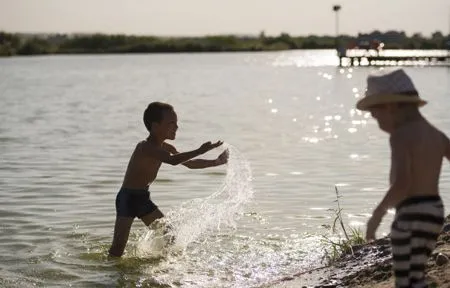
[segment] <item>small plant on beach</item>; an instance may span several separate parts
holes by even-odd
[[[357,245],[361,245],[366,243],[361,230],[357,228],[350,227],[346,228],[342,216],[342,209],[339,201],[340,197],[339,192],[335,185],[336,200],[333,202],[336,202],[337,208],[329,209],[329,211],[334,211],[335,217],[332,225],[322,225],[327,228],[331,228],[333,234],[338,235],[338,239],[332,239],[328,236],[322,235],[324,243],[330,246],[330,248],[325,250],[325,254],[324,257],[331,263],[335,262],[341,255],[351,253],[353,254],[353,246]],[[337,227],[338,223],[344,235],[344,239],[339,235]]]

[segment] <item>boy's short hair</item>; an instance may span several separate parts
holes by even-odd
[[[148,105],[148,106],[144,112],[143,118],[144,124],[148,131],[151,132],[152,123],[156,122],[160,122],[163,118],[163,113],[166,111],[174,111],[173,107],[169,104],[160,102],[153,102]]]

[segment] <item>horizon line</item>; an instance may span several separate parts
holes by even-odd
[[[218,33],[196,34],[173,35],[167,34],[149,34],[114,32],[102,32],[98,31],[84,32],[35,32],[13,31],[15,32],[0,29],[0,32],[11,34],[40,35],[107,35],[112,36],[114,35],[136,37],[150,37],[173,38],[196,38],[220,36],[254,37],[259,37],[263,32],[266,37],[275,37],[286,34],[292,37],[311,37],[311,36],[335,38],[337,35],[325,34],[317,34],[297,35],[286,32],[281,32],[277,34],[268,34],[263,30],[257,33]],[[424,37],[431,37],[435,33],[441,33],[445,37],[450,37],[450,31],[447,35],[442,30],[437,30],[427,35],[421,32],[406,33],[405,31],[391,29],[383,31],[381,30],[375,29],[369,32],[359,32],[356,34],[340,33],[338,37],[346,36],[355,37],[361,34],[371,34],[375,32],[385,34],[389,32],[404,33],[408,37],[412,37],[416,34],[419,34]]]

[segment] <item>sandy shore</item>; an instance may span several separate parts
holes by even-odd
[[[392,264],[390,242],[389,238],[386,237],[364,245],[354,247],[354,254],[343,255],[336,263],[329,267],[317,269],[313,271],[300,273],[281,279],[275,283],[270,284],[264,287],[277,288],[296,288],[311,287],[320,288],[343,287],[381,288],[394,287],[394,279],[392,271]],[[443,265],[435,263],[439,254],[450,257],[450,214],[446,219],[446,223],[438,239],[437,246],[427,264],[427,277],[430,287],[450,287],[450,261]],[[446,257],[439,256],[440,260]]]

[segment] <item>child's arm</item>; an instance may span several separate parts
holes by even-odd
[[[400,135],[395,135],[390,139],[391,149],[391,185],[385,196],[377,208],[381,212],[386,212],[387,209],[395,207],[404,197],[407,194],[411,184],[411,156],[408,147],[407,139],[406,139]]]
[[[220,154],[217,158],[213,160],[199,159],[194,159],[184,162],[183,165],[191,169],[199,169],[217,166],[227,163],[228,157],[228,151],[226,150]]]
[[[368,223],[366,237],[369,240],[375,238],[375,232],[387,210],[396,206],[403,199],[411,185],[411,157],[408,149],[407,140],[399,134],[391,137],[390,141],[391,147],[391,185],[383,199],[375,209]]]
[[[150,156],[164,163],[174,165],[178,165],[207,152],[223,144],[222,140],[215,143],[207,142],[201,145],[201,147],[197,149],[192,151],[174,154],[173,155],[164,149],[159,148],[155,147],[151,147],[147,148],[147,151]]]
[[[199,159],[195,159],[189,160],[181,164],[191,169],[199,169],[217,166],[227,163],[228,157],[228,150],[226,150],[220,154],[217,158],[213,160]],[[163,143],[163,149],[172,154],[175,155],[179,154],[175,147],[167,143]]]

